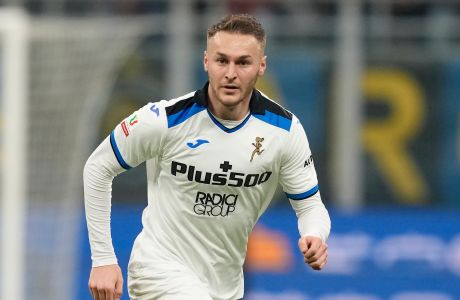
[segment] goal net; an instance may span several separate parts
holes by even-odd
[[[139,42],[146,27],[145,21],[141,19],[86,18],[82,19],[41,19],[29,18],[16,11],[0,11],[0,47],[2,72],[0,77],[2,129],[0,139],[2,162],[1,182],[2,198],[2,237],[0,250],[2,254],[2,274],[11,274],[2,278],[2,299],[67,299],[74,294],[74,275],[76,270],[77,246],[82,217],[82,167],[98,131],[98,120],[106,104],[118,68]],[[8,49],[19,42],[11,39],[6,30],[1,30],[8,22],[6,16],[18,15],[22,17],[10,17],[22,20],[17,27],[9,30],[15,37],[28,22],[28,32],[24,30],[24,45],[17,46],[26,51],[22,56]],[[10,78],[18,67],[4,68],[13,62],[26,69],[24,76]],[[9,153],[5,153],[5,146],[10,144],[12,133],[19,141],[9,147]],[[18,112],[19,120],[4,110],[11,106]],[[6,95],[5,90],[15,90],[24,99],[22,107],[18,97],[13,91]],[[21,140],[19,125],[23,125],[24,139]],[[18,174],[12,179],[10,173],[19,168]],[[22,197],[24,205],[20,205]]]

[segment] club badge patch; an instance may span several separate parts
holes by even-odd
[[[251,144],[255,147],[255,148],[252,153],[250,161],[251,162],[253,161],[255,154],[260,155],[261,155],[264,150],[260,148],[263,146],[262,143],[264,140],[264,138],[262,137],[256,137],[255,141],[256,142]]]

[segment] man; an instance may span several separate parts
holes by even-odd
[[[330,219],[320,197],[317,179],[306,135],[298,119],[254,88],[258,78],[264,74],[266,65],[264,29],[256,19],[247,15],[230,15],[208,29],[207,47],[203,61],[209,80],[202,89],[172,100],[148,104],[121,122],[93,153],[86,163],[84,172],[85,204],[93,264],[90,276],[89,287],[94,299],[116,299],[121,297],[123,281],[111,241],[110,228],[111,181],[118,174],[147,160],[148,192],[148,204],[142,215],[143,229],[135,241],[128,268],[128,291],[131,299],[196,299],[233,300],[243,298],[243,267],[248,237],[256,222],[269,204],[279,181],[297,214],[300,234],[299,247],[306,263],[316,270],[323,269],[327,258],[327,246],[325,242],[330,232]]]

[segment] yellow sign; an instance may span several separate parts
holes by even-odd
[[[363,79],[363,87],[367,101],[382,101],[390,107],[390,113],[387,118],[380,120],[368,120],[365,124],[363,131],[364,146],[375,161],[378,168],[391,189],[402,202],[409,204],[416,204],[423,203],[428,197],[428,186],[418,166],[408,150],[409,143],[418,135],[424,120],[425,106],[422,90],[418,83],[406,73],[396,69],[381,68],[368,70]]]

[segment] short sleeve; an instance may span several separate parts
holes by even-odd
[[[280,176],[280,183],[288,198],[294,200],[300,200],[308,198],[317,193],[319,189],[317,177],[313,161],[313,157],[311,152],[306,134],[299,120],[293,115],[293,120],[289,134],[287,138],[288,140],[282,154]]]
[[[163,140],[167,129],[165,111],[164,107],[162,107],[162,102],[150,103],[146,105],[126,118],[119,124],[115,128],[110,135],[110,144],[118,162],[123,168],[127,170],[138,165],[143,162],[156,156],[160,153]]]

